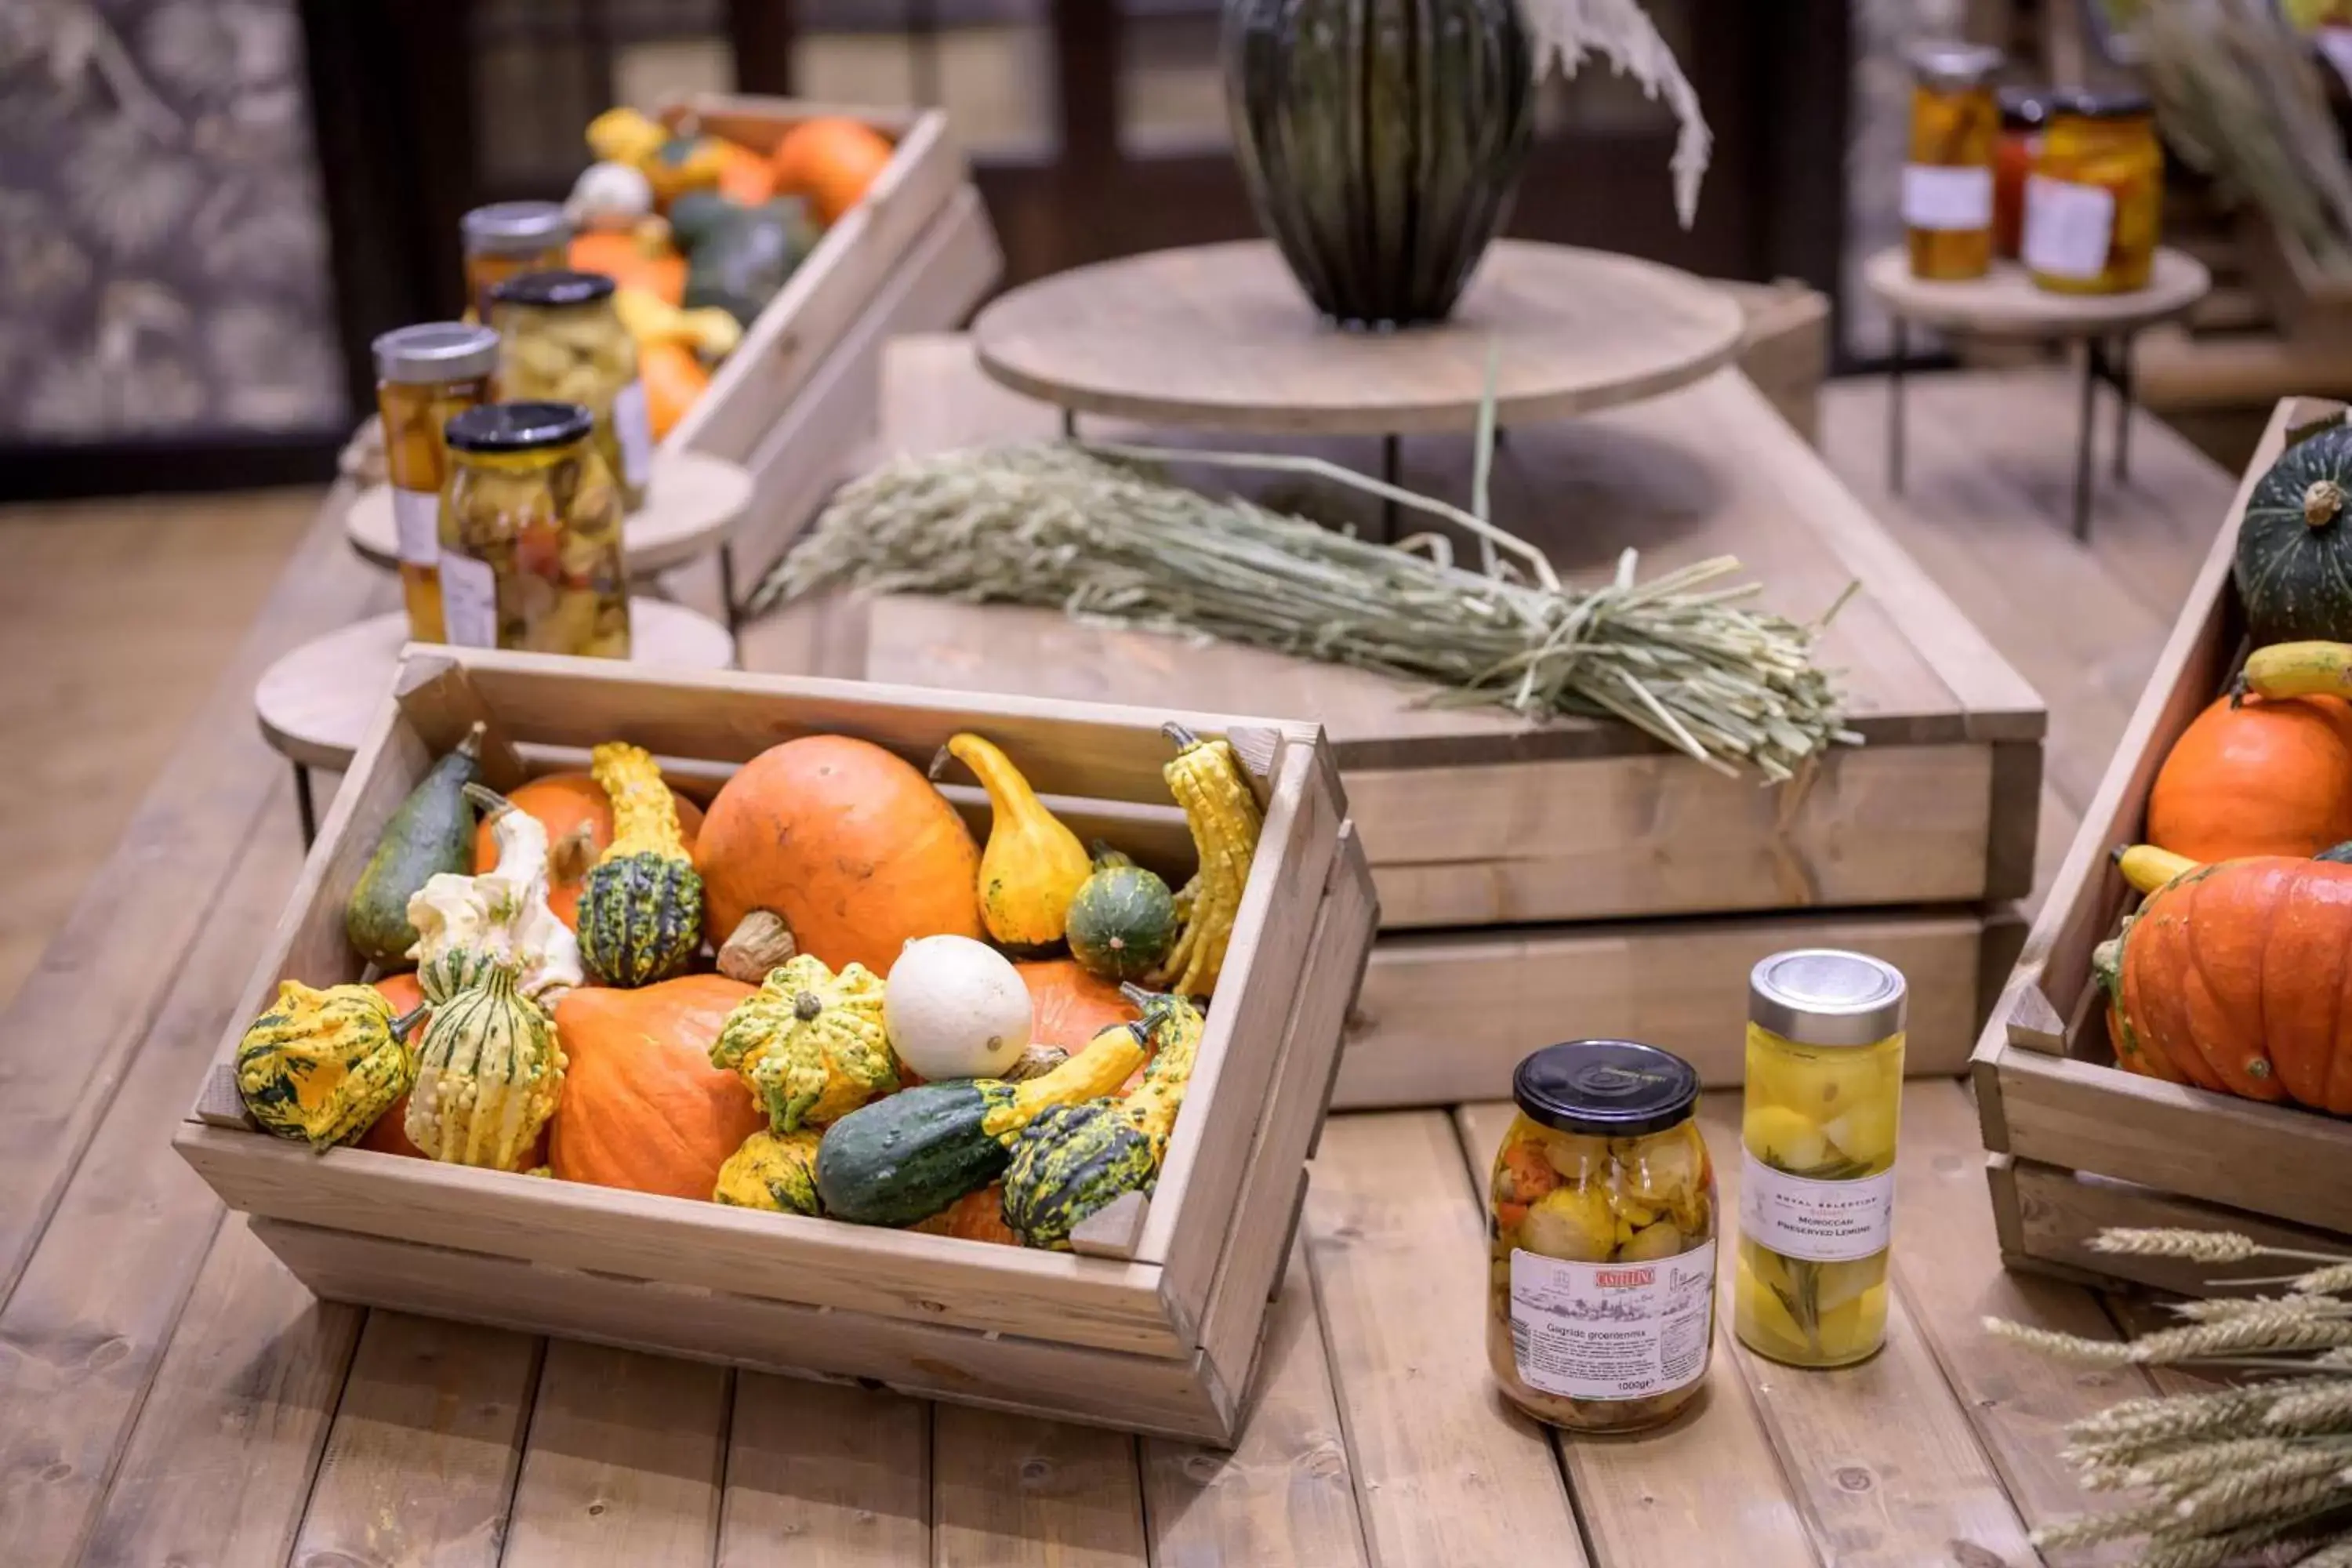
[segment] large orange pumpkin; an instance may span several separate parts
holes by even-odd
[[[2207,709],[2176,742],[2158,774],[2149,798],[2147,841],[2205,864],[2252,855],[2311,856],[2352,837],[2352,706],[2333,696],[2264,700],[2250,697],[2235,708],[2226,697]]]
[[[1093,975],[1070,959],[1022,963],[1015,965],[1029,993],[1033,1005],[1032,1041],[1076,1053],[1104,1029],[1137,1019],[1140,1012],[1125,999],[1116,983]]]
[[[1003,1189],[1001,1181],[963,1195],[949,1207],[908,1228],[921,1233],[978,1241],[1019,1246],[1020,1238],[1002,1218]]]
[[[2120,1065],[2149,1076],[2261,1100],[2290,1100],[2336,1115],[2352,1114],[2352,1007],[2342,1003],[2352,976],[2352,866],[2287,857],[2253,857],[2207,866],[2182,874],[2153,894],[2096,960],[2110,1002],[2110,1037]]]
[[[978,849],[955,810],[919,771],[889,752],[859,739],[814,735],[771,747],[735,773],[714,798],[695,847],[695,864],[704,881],[708,932],[720,942],[755,909],[782,918],[799,947],[836,971],[855,961],[885,976],[907,940],[951,933],[984,941],[977,899]]]
[[[576,930],[577,910],[585,875],[612,841],[614,825],[608,795],[587,773],[565,773],[532,779],[509,794],[509,800],[546,826],[550,840],[550,907],[565,927]],[[499,856],[491,823],[484,821],[478,827],[472,868],[477,874],[495,868]],[[672,788],[683,839],[691,853],[704,816],[699,808]]]
[[[405,1135],[404,1121],[410,1097],[404,1091],[357,1142],[359,1147],[383,1152],[419,1158],[430,1158]],[[420,985],[414,973],[385,976],[373,985],[390,1003],[396,1016],[403,1016],[421,1005],[423,999]],[[426,1020],[420,1020],[405,1037],[412,1062]]]
[[[829,116],[802,121],[783,135],[771,158],[777,194],[803,196],[822,224],[829,227],[858,203],[893,155],[892,144],[867,124],[845,117]]]
[[[765,1120],[738,1076],[711,1067],[708,1055],[729,1013],[754,989],[719,975],[691,975],[633,990],[584,987],[564,995],[553,1015],[569,1067],[549,1146],[549,1163],[558,1179],[709,1201],[721,1165]]]

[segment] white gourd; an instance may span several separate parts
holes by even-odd
[[[929,1080],[1003,1076],[1019,1061],[1031,1040],[1034,1011],[1026,987],[1013,963],[988,944],[961,935],[940,935],[908,941],[893,964],[885,987],[884,1016],[891,1047],[900,1061]]]
[[[499,857],[496,868],[474,876],[436,872],[410,900],[406,912],[421,939],[408,953],[428,980],[443,956],[460,951],[514,970],[518,993],[551,1011],[564,992],[584,984],[585,976],[576,938],[553,912],[549,902],[549,837],[542,823],[486,790],[481,793],[496,803],[488,807]]]

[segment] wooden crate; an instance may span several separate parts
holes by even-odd
[[[2112,847],[2142,839],[2147,798],[2171,743],[2223,689],[2244,655],[2243,624],[2230,577],[2239,519],[2254,483],[2284,447],[2286,432],[2344,405],[2292,397],[2279,404],[2114,760],[1978,1044],[1972,1068],[2001,1246],[2011,1264],[2077,1278],[2119,1279],[2195,1291],[2219,1271],[2208,1266],[2092,1253],[2089,1239],[2108,1226],[2191,1226],[2253,1230],[2271,1237],[2352,1234],[2352,1187],[2342,1177],[2352,1154],[2352,1123],[2295,1108],[2264,1104],[2129,1073],[2116,1066],[2090,957],[2137,900],[2111,864]]]
[[[2241,256],[2249,281],[2266,302],[2278,326],[2290,337],[2304,342],[2324,340],[2340,348],[2352,344],[2352,281],[2328,275],[2316,266],[2300,237],[2282,231],[2251,201],[2239,207],[2236,228]]]
[[[977,729],[1000,741],[1081,836],[1107,835],[1181,876],[1189,841],[1162,782],[1166,718],[1234,740],[1265,803],[1266,824],[1188,1097],[1150,1200],[1126,1200],[1089,1223],[1086,1256],[1031,1251],[336,1149],[322,1155],[251,1127],[225,1074],[237,1040],[232,1028],[205,1096],[174,1141],[183,1155],[318,1294],[801,1373],[866,1380],[919,1394],[1219,1443],[1236,1434],[1267,1301],[1281,1271],[1377,909],[1326,742],[1315,726],[734,674],[644,672],[622,664],[436,647],[412,650],[389,703],[362,747],[236,1018],[253,1017],[286,975],[320,985],[357,976],[342,931],[342,904],[384,822],[434,759],[478,719],[490,725],[485,769],[498,784],[535,765],[573,765],[590,742],[625,735],[664,757],[685,785],[714,780],[775,742],[812,731],[860,735],[921,764],[957,730]],[[973,791],[950,795],[985,821]]]
[[[1528,723],[1502,710],[1429,707],[1421,692],[1369,674],[1244,648],[1082,626],[1050,611],[884,597],[866,607],[866,676],[878,680],[1144,704],[1182,697],[1319,721],[1329,733],[1380,890],[1383,925],[1345,1055],[1337,1103],[1350,1108],[1506,1096],[1513,1065],[1531,1048],[1576,1035],[1628,1034],[1686,1054],[1713,1085],[1739,1082],[1748,967],[1779,948],[1827,943],[1862,947],[1904,967],[1914,982],[1914,1068],[1956,1074],[2023,931],[2006,906],[2031,885],[2045,717],[2039,700],[1741,374],[1728,372],[1657,400],[1560,424],[1514,429],[1496,462],[1496,515],[1589,582],[1634,545],[1650,571],[1717,553],[1738,553],[1763,583],[1772,607],[1810,616],[1858,579],[1862,586],[1826,635],[1823,660],[1846,672],[1864,746],[1835,752],[1808,778],[1780,788],[1719,775],[1615,722]],[[885,356],[882,448],[890,454],[1053,434],[1055,412],[984,380],[961,337],[901,339]],[[1467,439],[1427,437],[1406,443],[1407,482],[1443,495],[1465,495]],[[1326,441],[1308,448],[1363,469],[1378,463],[1377,443]],[[1227,439],[1151,432],[1171,446]],[[1130,434],[1089,419],[1081,433]]]
[[[861,201],[832,226],[750,328],[701,398],[665,439],[664,449],[703,451],[746,467],[753,479],[754,502],[732,537],[743,589],[782,552],[828,490],[842,479],[874,427],[880,345],[894,332],[940,330],[959,322],[994,287],[1003,257],[944,111],[856,109],[777,98],[706,95],[672,104],[664,115],[673,124],[688,121],[765,154],[797,122],[822,115],[845,115],[871,124],[895,142],[895,153]]]

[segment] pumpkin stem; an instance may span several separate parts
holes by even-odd
[[[2315,529],[2325,526],[2336,520],[2343,509],[2347,499],[2345,489],[2331,479],[2314,481],[2305,490],[2303,499],[2303,512],[2306,525]]]
[[[594,832],[591,825],[583,822],[571,829],[551,846],[549,858],[551,872],[556,884],[569,884],[580,880],[593,865],[595,858]]]
[[[814,992],[803,991],[796,994],[793,1004],[794,1016],[803,1023],[814,1021],[824,1010],[824,1001]]]
[[[782,917],[767,910],[750,910],[722,944],[717,957],[717,966],[722,974],[748,984],[761,985],[771,972],[792,960],[798,952],[795,936]]]

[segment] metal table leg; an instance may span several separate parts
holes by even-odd
[[[317,833],[317,819],[312,793],[310,770],[299,761],[291,764],[294,775],[297,809],[302,842],[306,850],[314,845]]]
[[[1062,435],[1065,439],[1075,440],[1077,436],[1076,416],[1074,409],[1064,407],[1061,412],[1061,427]]]
[[[1401,485],[1401,437],[1393,433],[1382,437],[1382,463],[1381,477],[1386,483],[1393,487]],[[1399,508],[1393,499],[1383,498],[1381,515],[1381,543],[1392,544],[1396,542]]]
[[[741,618],[741,609],[737,594],[736,564],[731,542],[721,542],[717,556],[724,621],[731,638],[739,634]]]
[[[2099,340],[2093,338],[2085,341],[2073,510],[2074,536],[2079,542],[2087,542],[2090,535],[2090,502],[2094,462],[2095,394],[2104,359]]]
[[[2119,338],[2116,361],[2111,368],[2111,377],[2118,396],[2116,427],[2114,473],[2118,481],[2127,479],[2129,433],[2135,406],[2134,353],[2137,331],[2126,331]]]
[[[1900,494],[1904,488],[1906,418],[1906,363],[1907,357],[1907,321],[1898,315],[1893,319],[1891,342],[1892,353],[1888,382],[1887,451],[1886,467],[1888,490],[1893,494]]]

